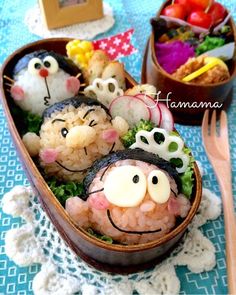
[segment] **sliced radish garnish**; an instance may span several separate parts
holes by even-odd
[[[172,114],[165,104],[161,103],[158,104],[158,105],[161,111],[161,116],[162,114],[160,125],[160,127],[168,131],[172,131],[174,128],[174,120]]]
[[[150,118],[153,123],[157,126],[159,126],[161,121],[161,112],[157,101],[156,101],[151,97],[145,94],[138,94],[134,96],[142,99],[145,104],[149,109],[151,113],[151,118]]]
[[[109,109],[110,113],[113,118],[117,116],[119,116],[125,119],[128,123],[131,128],[136,124],[142,119],[146,120],[150,120],[151,116],[151,114],[150,110],[143,101],[143,100],[139,98],[134,96],[125,95],[123,96],[118,97],[111,102]]]

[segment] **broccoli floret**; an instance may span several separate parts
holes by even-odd
[[[138,123],[131,129],[121,138],[123,143],[126,148],[130,147],[133,143],[135,143],[136,138],[135,140],[136,133],[142,130],[149,131],[151,131],[155,126],[155,124],[153,122],[146,120],[141,119],[139,123]]]
[[[197,56],[203,54],[203,53],[216,48],[223,46],[225,44],[225,40],[223,38],[217,37],[213,37],[207,36],[204,41],[204,42],[199,45],[196,49],[195,51],[197,55]]]

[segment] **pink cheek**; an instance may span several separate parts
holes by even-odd
[[[15,99],[13,100],[19,101],[23,100],[25,98],[24,95],[24,91],[21,87],[17,85],[13,85],[11,88],[11,96]]]
[[[91,195],[88,199],[88,200],[90,207],[91,207],[98,210],[104,210],[108,208],[109,207],[109,203],[105,196],[103,194],[99,193],[95,193]]]
[[[114,129],[110,129],[103,131],[102,135],[102,139],[108,143],[114,143],[119,137],[119,136],[118,132]]]
[[[67,91],[73,93],[73,94],[77,94],[80,88],[80,82],[77,78],[73,77],[69,77],[66,81],[66,87]]]
[[[54,149],[44,149],[44,150],[40,152],[40,157],[44,163],[49,164],[55,162],[58,155],[58,152]]]
[[[171,214],[178,215],[179,215],[180,207],[180,205],[177,198],[173,197],[170,197],[169,201],[168,199],[168,210]]]

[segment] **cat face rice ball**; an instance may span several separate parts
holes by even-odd
[[[27,54],[18,61],[13,70],[13,84],[10,89],[11,95],[18,106],[24,110],[36,114],[41,115],[45,109],[55,103],[71,97],[77,94],[80,88],[80,80],[83,80],[82,75],[80,70],[72,61],[65,57],[52,51],[40,50]]]
[[[40,136],[35,138],[35,135],[30,134],[23,137],[24,142],[29,151],[33,149],[35,143],[36,145],[35,150],[39,151],[34,154],[39,154],[41,167],[43,167],[46,175],[53,176],[60,180],[69,181],[79,181],[83,180],[85,174],[92,165],[95,160],[114,151],[124,149],[119,136],[128,130],[128,124],[121,118],[116,118],[112,121],[108,111],[105,106],[94,100],[84,96],[80,96],[55,104],[47,109],[43,114],[44,120],[40,132]],[[120,124],[116,124],[118,120]]]
[[[140,244],[156,240],[170,231],[176,224],[176,218],[179,216],[185,218],[190,208],[190,202],[184,195],[179,193],[181,183],[177,172],[170,163],[152,154],[139,149],[119,151],[107,156],[100,160],[96,161],[84,180],[84,184],[86,193],[83,199],[76,197],[69,198],[66,202],[66,210],[74,222],[79,226],[86,230],[90,228],[94,231],[110,237],[117,242],[124,244]]]

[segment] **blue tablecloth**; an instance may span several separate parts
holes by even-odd
[[[115,16],[116,22],[115,26],[108,32],[99,36],[98,38],[109,36],[133,27],[135,31],[133,42],[138,49],[138,53],[124,59],[127,70],[133,75],[136,80],[140,80],[142,57],[146,41],[150,32],[149,18],[154,16],[163,1],[159,0],[152,1],[150,0],[106,0],[113,8]],[[177,273],[181,281],[181,294],[227,294],[227,283],[225,253],[225,243],[223,217],[221,216],[217,221],[210,222],[203,227],[204,234],[213,242],[216,248],[217,264],[214,270],[197,275],[193,274],[184,267],[177,268]],[[24,23],[24,15],[27,9],[35,5],[36,1],[32,0],[18,0],[12,1],[0,0],[0,63],[2,63],[9,54],[19,47],[40,38],[30,33]],[[40,266],[36,265],[26,268],[19,268],[5,256],[4,239],[6,231],[19,225],[20,220],[4,214],[0,207],[0,294],[32,294],[32,279],[39,270]],[[0,106],[0,200],[4,194],[16,185],[28,184],[28,182],[18,158],[11,139],[1,105]],[[214,174],[205,154],[202,144],[200,129],[199,127],[182,126],[177,125],[177,129],[179,130],[186,142],[193,151],[194,156],[203,164],[206,171],[204,178],[204,187],[208,188],[220,196],[219,187],[216,181]],[[229,126],[233,176],[233,189],[234,197],[236,194],[236,139],[235,135],[236,131],[236,98],[235,96],[229,111]],[[234,0],[222,0],[221,2],[230,9],[236,19],[236,6]]]

